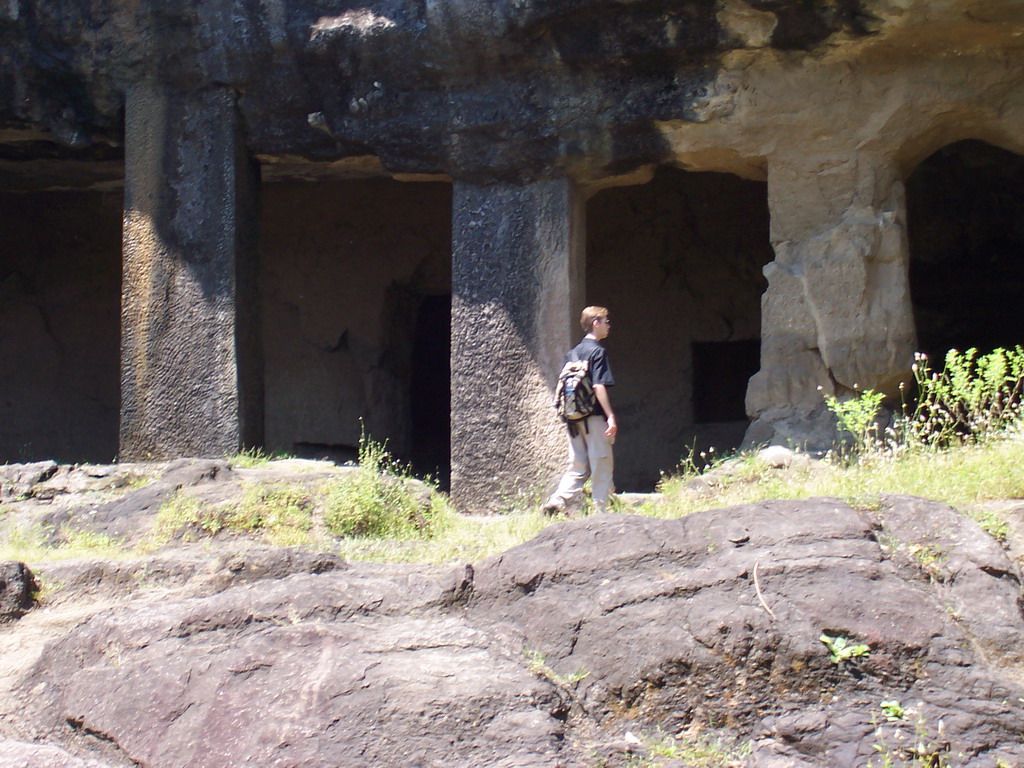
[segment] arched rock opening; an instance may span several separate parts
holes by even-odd
[[[37,158],[12,149],[13,154],[0,150],[0,404],[0,463],[53,459],[66,462],[112,462],[118,453],[121,270],[122,168],[119,158],[105,163],[65,162],[49,157]]]
[[[438,182],[411,183],[374,179],[268,180],[262,185],[261,270],[265,384],[265,448],[306,457],[348,460],[356,456],[362,425],[373,440],[387,440],[389,450],[422,474],[432,474],[447,484],[450,383],[448,353],[451,282],[451,184]]]
[[[722,173],[693,173],[665,167],[657,170],[651,183],[602,190],[589,201],[587,212],[587,303],[610,306],[614,327],[607,344],[617,382],[612,398],[622,426],[616,450],[616,484],[620,490],[651,490],[663,471],[672,470],[692,448],[725,452],[740,446],[748,423],[744,406],[747,381],[759,368],[760,300],[767,284],[761,270],[774,256],[770,242],[767,184]]]
[[[1024,157],[981,141],[967,140],[951,144],[932,154],[917,167],[906,182],[908,232],[910,251],[910,284],[919,349],[940,362],[947,350],[975,347],[983,352],[1024,343],[1024,217]]]

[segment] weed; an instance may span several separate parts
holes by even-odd
[[[853,440],[855,453],[859,454],[878,443],[878,417],[886,395],[869,389],[853,397],[842,400],[833,396],[825,396],[825,404],[836,417],[840,429],[850,434]]]
[[[446,505],[432,501],[427,509],[416,496],[408,471],[391,457],[385,445],[371,440],[364,432],[360,439],[359,450],[359,466],[347,476],[330,482],[325,489],[324,524],[332,535],[346,537],[395,538],[430,538],[435,532]]]
[[[43,575],[34,573],[35,589],[32,593],[33,601],[38,604],[44,604],[50,600],[54,595],[64,588],[64,584],[62,582],[50,579]]]
[[[230,531],[261,532],[270,543],[281,546],[298,546],[310,543],[313,520],[313,499],[305,488],[286,485],[268,486],[249,484],[244,489],[241,501],[224,515],[224,526]]]
[[[123,541],[98,532],[81,529],[66,529],[61,530],[65,541],[59,548],[65,554],[83,554],[100,555],[123,549]]]
[[[866,658],[870,655],[870,647],[865,644],[852,644],[848,639],[841,636],[830,636],[826,634],[822,634],[818,639],[828,647],[830,655],[830,660],[837,665],[853,659]]]
[[[635,757],[626,765],[630,768],[654,768],[666,760],[672,760],[696,768],[730,768],[740,765],[751,752],[750,742],[733,740],[723,735],[706,734],[696,727],[672,736],[659,731],[640,740],[649,757]]]
[[[314,502],[309,492],[301,487],[286,485],[265,486],[253,483],[244,487],[241,500],[232,505],[212,507],[204,504],[198,499],[180,491],[158,510],[153,530],[143,549],[157,548],[177,537],[187,542],[196,540],[202,536],[213,536],[222,532],[260,534],[270,543],[281,546],[300,546],[310,543]]]
[[[130,474],[125,479],[123,483],[118,487],[127,491],[135,491],[154,483],[155,477],[143,474]]]
[[[917,391],[914,409],[900,420],[899,431],[905,443],[923,445],[948,445],[962,442],[983,440],[1001,432],[1018,421],[1020,414],[1021,387],[1024,382],[1024,349],[1018,346],[1011,350],[997,348],[988,354],[979,356],[977,349],[971,348],[964,352],[953,349],[946,353],[942,372],[932,371],[927,356],[918,353],[913,369]]]
[[[4,559],[21,560],[27,561],[39,558],[40,553],[46,550],[45,541],[47,537],[47,531],[39,524],[34,525],[9,519],[4,526],[3,534],[4,542]]]
[[[272,461],[281,459],[294,458],[288,454],[275,452],[267,453],[261,448],[256,447],[254,448],[246,448],[239,453],[228,458],[229,464],[234,468],[254,468],[264,466]]]
[[[397,540],[364,537],[342,539],[337,544],[338,553],[346,559],[392,562],[466,563],[478,561],[490,555],[505,551],[530,539],[556,521],[537,510],[488,516],[484,515],[457,516],[451,513],[443,496],[438,495],[432,537]]]
[[[591,674],[585,668],[581,667],[568,675],[562,675],[556,672],[546,663],[546,659],[543,653],[537,650],[524,648],[523,652],[527,659],[529,668],[532,673],[548,680],[559,688],[571,693],[575,686]]]
[[[131,554],[128,548],[119,540],[106,535],[82,529],[66,528],[61,530],[62,543],[57,546],[51,546],[48,542],[52,535],[52,528],[39,524],[33,524],[11,520],[4,527],[2,538],[4,539],[3,546],[0,550],[0,557],[25,562],[51,561],[90,556],[94,557],[115,558],[125,557]]]
[[[898,700],[889,700],[880,702],[880,708],[888,721],[893,722],[903,721],[906,717],[906,712]]]
[[[1001,544],[1006,544],[1010,533],[1010,526],[1006,519],[996,510],[983,508],[976,508],[968,511],[968,515],[984,530]]]
[[[933,544],[916,544],[907,545],[906,550],[929,578],[933,581],[945,581],[945,575],[942,571],[942,566],[948,561],[945,553]]]
[[[998,438],[939,449],[865,453],[855,462],[819,462],[802,468],[794,467],[782,472],[748,473],[743,482],[724,482],[696,487],[691,476],[664,477],[659,487],[663,495],[663,503],[649,508],[649,514],[659,517],[675,518],[703,510],[774,499],[803,499],[821,496],[837,497],[859,508],[876,508],[882,495],[897,493],[943,500],[955,507],[966,509],[983,501],[995,499],[1024,498],[1024,463],[1019,460],[1024,441],[1024,434],[1008,432]]]
[[[225,526],[221,513],[203,505],[199,499],[180,491],[158,509],[151,533],[143,549],[155,549],[167,543],[179,535],[183,541],[193,541],[201,534],[215,535]]]
[[[886,712],[887,719],[891,724],[888,731],[873,718],[872,722],[876,724],[874,749],[877,754],[877,759],[873,758],[868,761],[868,768],[952,768],[949,759],[949,745],[942,738],[944,724],[940,721],[935,737],[930,733],[926,719],[918,713],[914,721],[912,734],[905,728],[903,723],[909,714],[916,714],[916,710],[910,708],[904,712],[900,707],[902,717],[892,720]]]

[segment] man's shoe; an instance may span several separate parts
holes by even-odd
[[[564,512],[564,507],[554,502],[549,502],[542,506],[541,511],[548,516],[555,516]]]

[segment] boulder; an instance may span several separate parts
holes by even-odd
[[[57,463],[51,460],[20,464],[9,464],[0,466],[0,501],[13,500],[32,495],[34,487],[54,474],[58,467]]]
[[[35,581],[31,572],[24,563],[13,561],[0,562],[0,622],[18,618],[26,612],[32,605],[34,601],[33,593],[36,588]]]

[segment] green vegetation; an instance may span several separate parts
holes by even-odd
[[[45,604],[64,587],[63,583],[49,579],[39,574],[34,574],[36,588],[32,593],[32,597],[34,601],[40,604]]]
[[[660,732],[641,741],[647,754],[643,757],[633,757],[627,764],[628,768],[658,768],[666,761],[671,760],[695,768],[732,768],[740,766],[751,753],[750,742],[730,740],[726,737],[711,735],[695,729],[678,734],[674,737]]]
[[[942,446],[975,441],[984,441],[1003,432],[1017,423],[1020,417],[1021,395],[1024,384],[1024,349],[1018,346],[1011,350],[999,348],[988,354],[980,355],[974,347],[963,352],[954,349],[946,353],[942,372],[933,371],[926,356],[918,354],[913,368],[917,392],[913,410],[898,420],[894,436],[904,444],[911,446]]]
[[[268,453],[261,448],[256,448],[248,448],[235,455],[228,458],[229,464],[234,468],[254,468],[264,466],[272,461],[293,458],[290,454],[272,452]]]
[[[180,492],[160,509],[147,548],[156,548],[176,539],[191,541],[220,534],[256,534],[273,545],[332,547],[332,537],[379,542],[383,541],[427,540],[444,529],[451,516],[444,497],[413,481],[406,471],[391,458],[384,446],[364,436],[360,443],[360,464],[343,475],[318,484],[310,483],[246,484],[239,502],[214,506],[205,504],[188,493]],[[322,521],[322,531],[317,534],[316,521]]]
[[[898,700],[889,700],[880,702],[880,708],[888,721],[893,722],[903,721],[906,717],[906,712]]]
[[[848,433],[853,439],[853,447],[855,454],[861,453],[878,442],[878,426],[877,419],[885,398],[885,394],[868,389],[856,397],[844,400],[831,396],[825,396],[825,404],[835,416],[840,430]]]
[[[878,755],[868,761],[868,768],[953,768],[954,764],[950,762],[949,745],[943,738],[943,730],[941,720],[937,734],[931,734],[926,719],[913,708],[904,709],[897,701],[881,703],[888,725],[876,725],[874,749]],[[916,715],[912,732],[905,723],[912,714]]]
[[[269,543],[281,546],[302,546],[312,543],[313,509],[315,502],[309,491],[301,487],[282,485],[267,486],[256,484],[250,484],[245,487],[241,501],[238,505],[230,509],[224,517],[224,527],[230,531],[261,533]]]
[[[884,396],[871,390],[843,400],[827,396],[824,401],[836,418],[840,430],[851,435],[851,448],[809,467],[779,473],[755,456],[742,456],[727,463],[719,462],[712,469],[728,466],[729,472],[712,472],[713,481],[694,488],[695,463],[660,484],[668,502],[653,513],[671,518],[711,507],[755,502],[770,499],[834,496],[862,508],[877,508],[882,494],[901,493],[942,500],[963,509],[994,537],[1004,542],[1010,529],[997,512],[971,507],[983,501],[1024,496],[1024,466],[1018,460],[1023,439],[1020,428],[1020,404],[1024,373],[1024,350],[1020,347],[979,356],[977,350],[949,351],[940,372],[932,370],[926,357],[919,354],[913,367],[916,389],[912,401],[897,409],[887,430],[879,427]]]
[[[548,680],[558,687],[571,694],[579,682],[589,676],[589,671],[582,667],[567,675],[563,675],[556,672],[547,664],[545,655],[537,650],[524,648],[523,652],[527,659],[529,669],[534,674]]]
[[[968,514],[991,536],[1002,544],[1006,544],[1010,531],[1010,526],[1004,517],[996,511],[991,509],[975,509],[968,510]]]
[[[384,446],[369,439],[364,433],[360,439],[358,468],[348,477],[332,482],[325,490],[324,524],[331,534],[341,537],[398,538],[430,538],[441,528],[446,517],[447,507],[430,501],[427,509],[416,496],[408,470],[394,461]]]
[[[1009,433],[985,442],[952,446],[944,450],[934,449],[896,453],[863,453],[854,464],[827,461],[803,468],[792,468],[784,472],[775,471],[755,456],[746,456],[728,475],[718,479],[711,490],[689,487],[696,475],[686,474],[665,478],[660,485],[667,502],[650,512],[661,517],[677,517],[705,509],[772,499],[800,499],[822,496],[838,497],[860,508],[877,508],[883,494],[902,493],[943,500],[954,506],[967,506],[988,500],[1024,497],[1024,464],[1019,459],[1024,442],[1024,436]]]
[[[3,519],[0,525],[0,539],[3,543],[0,547],[0,559],[15,560],[27,562],[67,560],[82,557],[100,557],[113,559],[126,556],[126,549],[120,541],[111,537],[90,531],[71,528],[61,529],[61,544],[49,544],[51,529],[38,525],[25,525],[9,519]]]
[[[904,545],[906,550],[914,559],[924,573],[933,581],[944,581],[947,575],[943,573],[943,567],[947,560],[947,555],[933,544],[915,544]]]
[[[853,644],[847,638],[840,636],[830,636],[823,633],[818,639],[825,645],[829,652],[831,661],[838,665],[854,659],[867,658],[870,654],[870,647],[865,644]]]
[[[942,371],[933,370],[926,355],[917,354],[912,368],[916,387],[911,403],[904,401],[894,414],[891,425],[880,435],[878,422],[885,395],[869,390],[849,398],[826,397],[825,402],[836,418],[839,429],[852,435],[856,453],[913,451],[984,442],[1000,436],[1018,424],[1021,413],[1021,397],[1024,384],[1024,349],[1017,345],[1012,351],[1000,348],[981,356],[974,347],[966,351],[950,350],[945,356]]]

